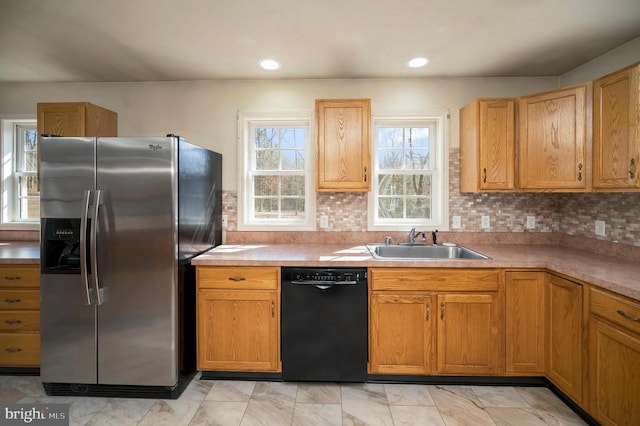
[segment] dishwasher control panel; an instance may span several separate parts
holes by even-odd
[[[367,276],[366,269],[357,268],[353,269],[339,269],[317,268],[302,268],[298,269],[294,268],[287,268],[289,276],[284,279],[296,282],[331,282],[335,283],[344,282],[359,282],[366,281]]]

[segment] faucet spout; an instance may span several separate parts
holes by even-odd
[[[434,246],[437,245],[437,239],[436,234],[438,231],[439,230],[435,229],[431,231],[432,237],[432,242]]]

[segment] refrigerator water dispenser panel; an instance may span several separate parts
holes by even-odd
[[[42,219],[43,235],[41,259],[41,272],[47,274],[80,274],[80,219],[50,219]]]

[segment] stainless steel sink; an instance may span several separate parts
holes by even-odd
[[[366,246],[374,259],[383,260],[438,260],[449,259],[490,260],[490,257],[465,247],[457,245],[395,245],[373,244],[367,244]]]

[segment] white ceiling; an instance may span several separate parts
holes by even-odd
[[[0,82],[93,82],[287,78],[352,78],[450,76],[558,76],[640,35],[640,0],[0,0]],[[272,57],[282,62],[282,69],[276,72],[262,71],[256,63],[263,57]],[[428,56],[432,62],[423,69],[408,69],[405,63],[414,56]]]

